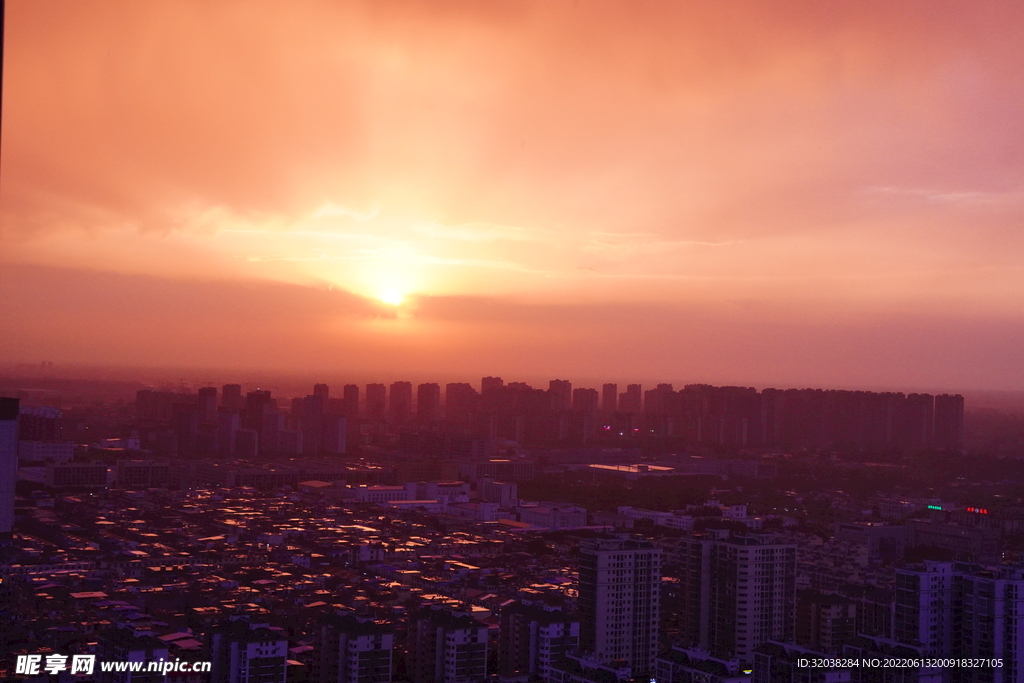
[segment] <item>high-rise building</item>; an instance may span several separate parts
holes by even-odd
[[[626,389],[619,397],[619,411],[624,413],[633,414],[640,414],[642,406],[642,388],[640,384],[629,384]]]
[[[260,433],[262,429],[263,414],[277,408],[277,404],[270,391],[257,389],[246,394],[243,421],[243,426],[248,429],[253,429]]]
[[[314,384],[313,395],[321,398],[325,406],[326,406],[329,399],[329,386],[326,384]]]
[[[360,414],[360,393],[359,386],[354,384],[345,384],[343,391],[343,414],[351,420],[358,418]]]
[[[789,642],[793,640],[795,628],[796,549],[794,545],[780,543],[767,536],[740,536],[714,542],[710,565],[709,652],[723,658],[735,658],[746,663],[753,662],[753,650],[760,644],[770,640]]]
[[[183,392],[157,391],[144,389],[138,391],[136,395],[136,416],[140,421],[169,422],[173,419],[172,414],[173,406],[180,403],[196,405],[197,395]]]
[[[920,449],[931,445],[933,437],[934,423],[934,398],[928,394],[908,394],[898,405],[893,421],[894,438],[897,444],[905,448]]]
[[[697,646],[722,659],[735,659],[750,664],[753,660],[753,651],[759,645],[770,640],[788,642],[793,640],[795,631],[796,546],[776,542],[769,536],[744,536],[726,537],[718,536],[682,538],[680,551],[682,570],[680,593],[681,630],[685,646]]]
[[[280,434],[285,428],[285,419],[283,414],[275,408],[266,411],[263,415],[260,432],[259,451],[261,455],[279,452],[280,447]]]
[[[417,394],[416,407],[417,419],[421,422],[435,422],[441,418],[441,393],[440,386],[435,383],[424,383],[417,386]]]
[[[1024,568],[974,566],[959,568],[954,579],[954,610],[953,657],[971,659],[1001,659],[1003,666],[986,670],[974,670],[966,669],[959,671],[961,683],[981,683],[986,680],[995,683],[1018,683],[1024,680]]]
[[[570,381],[566,380],[553,379],[549,381],[549,387],[548,391],[550,398],[550,409],[557,412],[570,410],[572,406],[572,385]]]
[[[287,683],[288,642],[281,631],[271,630],[267,624],[254,624],[244,618],[232,618],[212,629],[210,640],[210,657],[212,664],[211,683]]]
[[[853,600],[838,594],[826,593],[812,589],[797,590],[795,615],[796,643],[818,653],[837,654],[841,653],[843,645],[856,636],[856,606]]]
[[[280,431],[284,428],[283,415],[277,410],[277,402],[270,391],[258,389],[247,393],[245,400],[245,406],[242,416],[242,424],[245,429],[251,430],[258,435],[257,444],[259,454],[275,453],[278,449],[278,438]],[[236,448],[238,444],[238,435],[236,435]]]
[[[961,447],[963,441],[964,401],[963,396],[943,394],[934,397],[934,445],[940,448],[956,449]]]
[[[618,401],[617,384],[611,383],[605,383],[602,387],[602,396],[601,411],[610,414],[615,412],[618,408]]]
[[[581,622],[581,649],[592,654],[603,665],[619,660],[627,662],[634,676],[643,676],[653,672],[659,641],[661,570],[662,551],[649,542],[630,538],[599,538],[582,541],[580,546],[579,607]]]
[[[900,642],[920,645],[928,656],[948,656],[950,652],[953,615],[951,611],[954,585],[954,562],[925,561],[922,565],[901,568],[896,571],[896,586],[894,628],[894,639]]]
[[[337,415],[346,415],[345,408],[345,402],[343,398],[329,398],[327,401],[327,406],[326,410],[328,414]]]
[[[369,419],[375,421],[382,421],[385,417],[387,402],[387,389],[386,385],[378,383],[374,383],[366,385],[365,415]]]
[[[711,618],[710,611],[710,585],[711,559],[714,539],[701,535],[681,538],[678,556],[679,572],[679,583],[677,592],[678,602],[676,612],[681,644],[686,647],[697,647],[708,650],[708,629]]]
[[[491,389],[499,389],[503,387],[504,383],[502,377],[493,377],[489,376],[487,377],[483,377],[481,381],[481,393],[482,393]]]
[[[177,442],[177,455],[181,458],[193,458],[197,456],[197,443],[199,431],[199,412],[197,406],[187,403],[181,403],[173,405],[172,416]]]
[[[348,418],[344,415],[329,414],[324,416],[323,421],[323,427],[321,435],[321,451],[325,453],[334,455],[347,453],[347,442]]]
[[[926,561],[922,564],[897,569],[894,641],[920,649],[925,657],[1001,659],[1002,667],[973,670],[969,669],[957,671],[951,680],[966,683],[1018,683],[1024,680],[1024,593],[1024,570],[1018,567],[991,566],[954,562]]]
[[[550,668],[564,659],[567,654],[576,650],[579,645],[580,623],[560,608],[526,602],[517,602],[502,609],[501,614],[498,669],[500,674],[508,676],[523,675],[534,676],[548,681]]]
[[[399,381],[391,384],[389,388],[388,407],[389,419],[396,424],[400,425],[409,422],[412,414],[412,383],[404,381]]]
[[[253,429],[237,429],[235,432],[235,455],[240,458],[249,459],[256,457],[260,451],[260,440],[259,433]]]
[[[459,424],[468,424],[473,413],[476,409],[479,396],[474,388],[469,383],[448,383],[445,390],[445,417],[448,421]]]
[[[559,416],[559,438],[569,440],[576,443],[586,443],[594,434],[598,427],[597,420],[600,404],[600,395],[596,389],[582,388],[575,388],[572,393],[572,414]]]
[[[149,662],[168,660],[169,646],[157,638],[150,631],[137,631],[124,626],[102,630],[97,634],[96,655],[100,662],[112,661],[137,663],[143,671],[102,671],[98,666],[96,680],[100,683],[159,683],[166,680],[162,673],[144,671]]]
[[[643,412],[650,414],[665,414],[670,412],[669,400],[668,397],[674,394],[673,385],[662,383],[644,393],[644,399]]]
[[[876,637],[888,640],[892,640],[893,630],[894,594],[891,590],[875,586],[849,584],[841,589],[842,594],[854,601],[856,608],[856,622],[855,631],[859,636]]]
[[[319,394],[315,393],[304,397],[301,404],[301,416],[299,421],[305,453],[316,454],[321,450],[323,438],[325,416],[327,406],[326,391]]]
[[[282,429],[278,436],[278,449],[281,454],[290,455],[299,455],[309,451],[304,451],[303,432],[298,429]]]
[[[591,414],[598,412],[599,406],[599,395],[596,389],[581,388],[573,389],[572,396],[572,408],[575,412]]]
[[[222,458],[229,458],[235,456],[236,446],[236,435],[241,426],[239,413],[238,409],[222,406],[217,408],[217,455]]]
[[[15,486],[18,470],[18,433],[19,399],[15,398],[0,397],[0,543],[9,543],[12,537],[15,501]]]
[[[318,660],[313,679],[318,683],[391,683],[393,666],[394,629],[385,623],[359,617],[350,613],[337,613],[327,617],[322,621],[319,634]]]
[[[303,416],[304,408],[304,397],[292,397],[290,404],[290,419],[292,424],[300,424]]]
[[[216,387],[203,387],[198,390],[198,407],[200,424],[213,424],[216,420],[217,398],[217,391]]]
[[[244,406],[244,401],[242,396],[241,385],[237,384],[224,384],[221,390],[221,405],[229,408],[240,409]]]
[[[475,683],[485,681],[487,673],[488,626],[470,616],[469,612],[458,611],[441,605],[432,604],[423,607],[412,615],[409,623],[407,657],[408,674],[418,683]]]

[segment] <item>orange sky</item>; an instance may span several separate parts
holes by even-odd
[[[8,0],[0,181],[0,360],[325,370],[395,378],[414,369],[420,374],[642,378],[753,384],[1018,389],[1024,380],[1024,87],[1023,6],[1017,2],[511,2],[344,2]]]

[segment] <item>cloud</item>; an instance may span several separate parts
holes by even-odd
[[[472,242],[496,242],[500,241],[533,242],[548,240],[552,238],[550,231],[543,231],[512,226],[497,225],[479,222],[452,226],[432,222],[415,226],[414,230],[418,233],[434,238],[457,240]]]
[[[581,249],[588,252],[606,252],[610,251],[627,252],[662,252],[666,250],[695,247],[726,247],[740,243],[744,240],[731,240],[715,241],[684,239],[665,239],[650,233],[620,233],[596,232],[591,234]]]
[[[340,217],[350,218],[358,222],[367,222],[372,220],[378,216],[380,212],[380,207],[375,207],[367,212],[358,211],[347,207],[334,205],[328,202],[315,211],[312,217],[315,219],[320,218],[329,217],[333,218]]]
[[[566,375],[588,380],[740,383],[750,385],[962,389],[985,386],[1011,388],[1024,381],[1024,357],[1019,341],[1024,325],[1019,319],[979,314],[953,320],[942,313],[867,312],[839,303],[828,307],[756,302],[706,303],[534,303],[502,297],[455,296],[414,298],[397,316],[393,307],[336,289],[270,283],[186,280],[18,265],[0,270],[0,358],[19,361],[53,360],[59,364],[112,362],[135,367],[199,367],[221,370],[286,370],[324,375],[393,380],[428,375],[437,380],[493,373],[535,381]]]
[[[332,286],[369,297],[397,287],[410,296],[610,306],[608,316],[623,315],[615,306],[721,306],[754,301],[749,328],[735,334],[774,334],[772,311],[844,305],[899,327],[899,313],[944,312],[967,325],[966,310],[1007,320],[1022,320],[1020,208],[1024,183],[1024,53],[1019,49],[1020,3],[956,4],[867,2],[832,5],[799,1],[710,3],[398,2],[208,2],[140,3],[123,0],[56,0],[9,3],[6,41],[3,181],[0,208],[1,267],[52,267],[69,288],[91,268],[115,277],[152,277],[177,282],[232,281],[256,288]],[[505,350],[524,364],[536,363],[543,326],[420,320],[424,349],[443,337],[484,340],[507,334]],[[581,321],[578,335],[553,321],[551,358],[565,359],[605,330],[596,318]],[[361,337],[345,351],[374,355],[375,337]],[[269,316],[265,332],[286,337],[287,317]],[[910,350],[921,338],[893,335],[891,343]],[[616,363],[621,344],[591,360]],[[434,357],[409,345],[402,352],[422,361]],[[43,324],[24,309],[18,325]],[[643,326],[657,347],[661,327]],[[1002,340],[998,325],[978,329]]]
[[[929,202],[940,204],[971,206],[1007,206],[1020,207],[1024,202],[1024,190],[1016,189],[1005,191],[971,190],[946,190],[915,188],[887,187],[871,187],[864,190],[868,195],[872,195],[912,201]]]

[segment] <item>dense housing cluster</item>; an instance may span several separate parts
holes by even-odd
[[[0,460],[5,468],[0,592],[7,621],[0,642],[8,675],[18,654],[95,655],[101,660],[209,662],[210,673],[171,671],[166,678],[181,681],[381,683],[568,682],[766,683],[780,681],[1024,681],[1024,563],[1024,506],[1012,481],[964,477],[941,489],[907,481],[906,458],[962,458],[962,397],[819,391],[780,391],[698,386],[588,390],[555,379],[547,391],[485,377],[481,392],[467,385],[419,385],[413,399],[412,384],[349,386],[335,399],[325,384],[289,401],[236,385],[190,391],[138,390],[134,402],[47,407],[30,394],[0,400]],[[1001,665],[964,669],[932,666],[926,658],[997,658]],[[840,663],[887,657],[921,662],[890,672]],[[98,671],[74,680],[156,681],[163,675]],[[906,486],[859,485],[880,474]],[[816,659],[839,662],[815,669],[800,663]]]

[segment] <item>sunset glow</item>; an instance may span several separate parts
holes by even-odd
[[[596,374],[614,361],[622,374],[686,381],[812,383],[869,386],[1012,387],[1024,379],[1024,229],[1023,53],[1018,42],[1024,7],[1012,2],[936,6],[930,2],[778,3],[325,2],[248,3],[11,0],[8,4],[0,207],[1,360],[151,365],[275,363],[284,368],[399,372],[404,366],[546,376],[550,373]],[[360,323],[381,317],[381,304],[402,309],[403,336]],[[167,312],[161,326],[133,317],[150,308]]]

